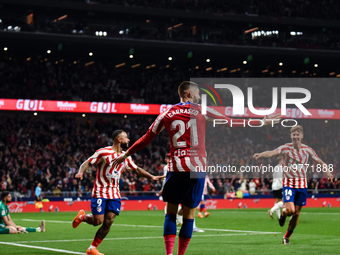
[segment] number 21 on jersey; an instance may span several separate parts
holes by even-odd
[[[179,141],[181,136],[186,135],[190,135],[190,146],[198,146],[198,145],[197,124],[196,119],[191,119],[186,123],[181,120],[176,120],[172,122],[170,126],[171,130],[178,130],[178,131],[172,138],[172,145],[176,148],[181,148],[186,147],[188,146],[186,141]],[[189,128],[190,130],[190,134],[186,133]]]

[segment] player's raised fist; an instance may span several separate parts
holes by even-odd
[[[83,173],[77,173],[75,176],[75,178],[77,178],[81,180],[83,179]]]

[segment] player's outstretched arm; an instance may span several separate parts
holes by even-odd
[[[324,167],[328,169],[327,170],[326,174],[328,178],[329,181],[333,182],[334,177],[330,170],[329,169],[327,164],[320,159],[316,160],[313,160],[315,163],[320,164],[322,169],[324,169]]]
[[[155,181],[159,179],[165,178],[165,176],[155,176],[151,174],[143,169],[139,167],[136,167],[138,168],[131,170],[133,171],[138,175],[142,177],[145,177],[151,179]]]
[[[89,160],[87,160],[83,162],[79,169],[77,175],[76,173],[75,178],[79,178],[81,180],[83,179],[83,175],[85,171],[87,171],[90,165],[90,164]]]
[[[115,168],[119,165],[127,158],[131,155],[128,150],[127,152],[126,150],[125,154],[123,154],[119,156],[114,159],[113,159],[112,163],[112,167]]]
[[[222,124],[227,124],[232,128],[248,127],[250,122],[252,122],[252,125],[272,125],[277,124],[280,122],[281,116],[280,114],[267,115],[262,119],[262,123],[260,120],[244,119],[236,119],[230,118],[222,114],[211,108],[207,108],[207,121],[213,122],[215,120],[226,121],[226,122]]]
[[[120,164],[127,158],[138,151],[146,146],[163,130],[164,126],[160,128],[159,128],[155,134],[150,128],[147,132],[147,133],[140,138],[123,154],[117,157],[112,161],[112,165],[114,168],[118,166]]]
[[[271,115],[267,115],[263,118],[264,124],[265,125],[271,125],[278,124],[280,121],[282,116],[279,114],[275,114]]]
[[[255,153],[253,156],[254,159],[256,160],[260,158],[268,158],[279,155],[279,152],[277,150],[274,150],[270,151],[265,151],[261,153]]]

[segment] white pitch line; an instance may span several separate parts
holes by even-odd
[[[37,249],[42,250],[54,251],[56,252],[71,254],[79,254],[83,255],[86,253],[75,252],[66,250],[58,249],[49,248],[45,247],[35,246],[26,245],[22,244],[14,243],[0,242],[0,244],[10,245],[22,247],[29,248]]]
[[[304,211],[300,212],[303,214],[326,214],[335,215],[339,215],[340,213],[327,213],[319,212],[321,213],[315,212],[302,212]],[[250,212],[253,214],[264,214],[268,215],[268,212],[266,211],[257,211],[255,212]],[[249,211],[228,211],[228,213],[249,213]]]
[[[58,242],[72,242],[89,241],[93,241],[93,239],[69,239],[65,240],[54,240],[26,241],[19,241],[14,243],[39,243]],[[163,239],[163,236],[155,236],[151,237],[135,237],[115,238],[105,238],[106,241],[115,240],[129,240],[148,239]],[[262,233],[241,233],[237,234],[226,234],[206,235],[193,235],[193,238],[200,237],[209,237],[228,236],[239,236],[243,235],[243,236],[247,235],[264,234]]]
[[[237,230],[221,229],[204,228],[201,229],[205,230],[216,231],[229,232],[233,232],[246,233],[263,234],[279,234],[282,232],[271,232],[257,231],[253,231]]]
[[[274,232],[256,231],[239,230],[221,229],[205,228],[201,228],[204,230],[213,231],[232,232],[246,233],[267,234],[279,234],[282,232]],[[163,228],[163,226],[158,226],[142,225],[124,224],[112,224],[115,226],[123,226],[132,227],[151,228]],[[45,222],[60,223],[66,223],[71,224],[71,222],[65,221],[55,221],[45,220]],[[40,220],[26,219],[21,219],[19,220],[26,221],[36,221],[40,222]]]
[[[73,222],[71,221],[61,221],[49,220],[45,220],[45,222],[54,223],[65,223],[70,224]],[[17,222],[19,220],[24,221],[28,221],[37,222],[41,222],[41,220],[27,219],[16,219]]]
[[[340,213],[324,213],[310,212],[302,212],[299,214],[318,214],[333,215],[340,215]]]
[[[120,226],[135,227],[139,227],[148,228],[146,227],[153,228],[163,228],[163,226],[157,226],[145,225],[141,225],[125,224],[114,224],[112,225]]]

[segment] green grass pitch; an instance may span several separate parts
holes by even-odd
[[[290,239],[291,245],[282,245],[282,238],[287,228],[287,221],[285,227],[280,227],[276,218],[271,220],[265,209],[210,210],[210,216],[204,219],[196,218],[197,227],[204,229],[205,233],[194,233],[186,253],[194,255],[247,254],[340,254],[340,208],[304,208],[301,214],[299,224]],[[59,212],[46,213],[14,213],[10,215],[16,224],[28,227],[38,227],[42,218],[46,221],[46,232],[11,235],[0,235],[0,254],[85,254],[87,248],[91,243],[97,228],[83,223],[76,229],[72,229],[71,222],[76,213],[63,213]],[[131,255],[135,254],[142,255],[165,254],[164,244],[162,236],[164,216],[164,211],[122,211],[121,215],[116,218],[110,232],[98,248],[103,254]],[[173,252],[177,255],[177,240]]]

